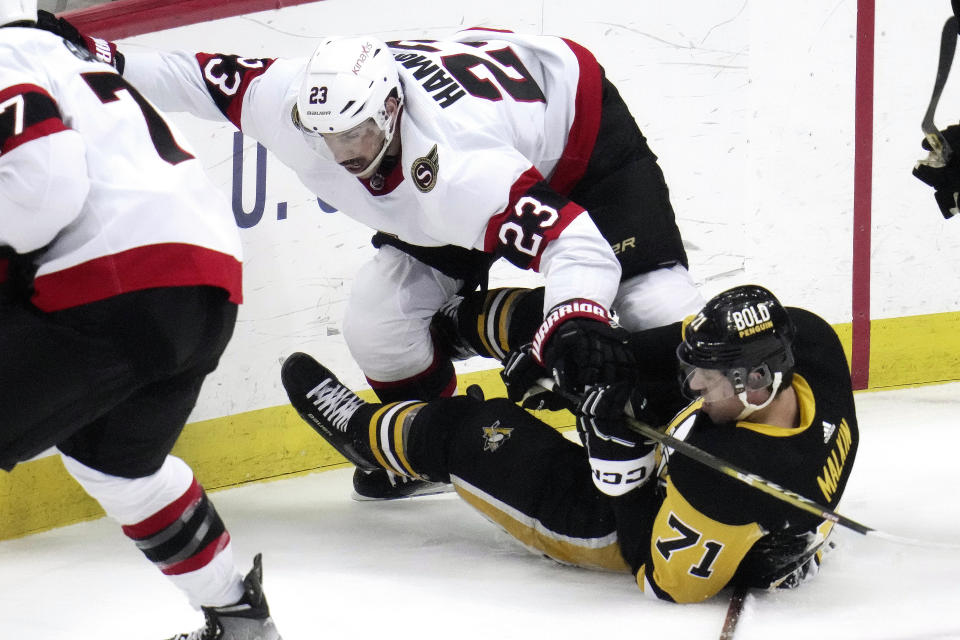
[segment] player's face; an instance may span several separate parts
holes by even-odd
[[[687,371],[684,386],[688,396],[702,398],[703,402],[702,409],[715,423],[728,422],[736,419],[745,406],[737,396],[732,384],[723,371],[693,367]]]
[[[717,402],[735,396],[733,385],[723,371],[690,366],[686,371],[684,386],[688,396],[693,399],[702,398],[706,402]]]
[[[744,409],[744,404],[738,397],[734,396],[713,402],[704,401],[702,407],[702,411],[707,414],[714,423],[718,424],[735,421]]]
[[[334,160],[352,174],[359,175],[367,169],[380,152],[384,144],[385,135],[372,118],[344,132],[333,134],[323,134],[323,139],[333,156]]]

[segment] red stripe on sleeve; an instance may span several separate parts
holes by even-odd
[[[22,84],[13,85],[2,89],[0,89],[0,103],[6,102],[9,99],[17,95],[35,92],[50,97],[49,93],[41,87],[33,84],[22,83]]]
[[[591,52],[573,41],[564,39],[577,58],[580,69],[575,104],[575,116],[569,133],[566,147],[549,183],[553,189],[562,194],[568,194],[584,174],[593,151],[599,130],[602,106],[602,78],[601,67]]]
[[[586,210],[584,208],[571,201],[559,211],[560,217],[558,222],[550,228],[543,232],[544,241],[541,250],[531,263],[529,268],[537,272],[540,271],[540,261],[543,254],[543,250],[548,246],[551,241],[557,238],[570,223],[578,216]]]
[[[25,128],[23,133],[6,139],[3,145],[0,149],[0,153],[7,153],[20,146],[33,140],[55,133],[69,129],[59,118],[51,118]]]
[[[557,238],[570,223],[585,211],[581,206],[559,195],[547,186],[539,172],[532,167],[519,177],[510,190],[510,200],[506,209],[490,219],[484,236],[484,251],[502,255],[518,266],[539,271],[540,258],[551,241]],[[517,206],[521,199],[528,195],[539,201],[550,198],[545,204],[554,208],[557,214],[556,219],[546,227],[541,224],[548,221],[546,215],[533,209],[529,211]],[[518,245],[531,249],[536,248],[535,255],[530,256],[528,264],[522,265],[514,259],[522,255],[515,250]],[[524,233],[523,237],[518,236],[517,224],[521,225]],[[501,237],[503,226],[509,223],[512,228],[504,230],[503,234],[506,238]],[[539,236],[539,240],[535,240],[534,235]]]
[[[269,58],[246,59],[236,55],[201,53],[195,55],[198,64],[209,94],[219,109],[241,131],[241,118],[245,94],[253,80],[266,72],[276,59]]]
[[[512,186],[510,190],[508,205],[504,211],[492,217],[487,226],[484,241],[484,251],[488,253],[494,253],[500,243],[499,236],[500,227],[514,214],[514,207],[519,198],[537,183],[543,181],[543,177],[536,168],[532,166],[519,177]]]
[[[18,84],[0,90],[0,113],[6,116],[5,124],[0,129],[0,153],[6,153],[30,141],[61,131],[69,129],[61,120],[57,103],[47,91],[39,86],[31,84]]]

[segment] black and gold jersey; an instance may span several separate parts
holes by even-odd
[[[830,528],[830,523],[724,475],[682,455],[665,451],[658,489],[662,500],[651,524],[631,529],[650,531],[649,544],[633,544],[621,539],[621,546],[637,550],[633,558],[625,558],[634,567],[639,586],[651,595],[679,602],[696,602],[710,597],[732,582],[758,588],[792,585],[811,568]],[[793,347],[796,363],[792,386],[799,400],[799,425],[790,429],[745,421],[716,424],[700,410],[699,400],[676,415],[669,427],[674,436],[828,507],[835,508],[845,488],[857,450],[858,430],[848,366],[840,341],[828,322],[805,310],[788,309],[797,331]],[[628,512],[618,508],[619,519]],[[621,534],[630,527],[618,526]]]

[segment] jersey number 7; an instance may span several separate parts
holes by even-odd
[[[177,143],[167,123],[155,109],[137,90],[118,74],[110,72],[88,72],[80,75],[103,104],[119,101],[124,91],[130,96],[138,106],[145,120],[151,140],[159,156],[172,166],[195,157],[181,148]]]

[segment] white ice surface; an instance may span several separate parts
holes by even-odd
[[[277,624],[286,640],[325,638],[455,638],[540,639],[638,638],[655,639],[718,638],[727,605],[727,594],[698,605],[674,605],[645,599],[628,576],[568,568],[529,553],[451,494],[385,503],[358,503],[349,499],[351,470],[343,469],[212,493],[213,499],[231,531],[238,560],[245,571],[254,552],[264,552],[265,587]],[[156,640],[199,626],[202,619],[109,520],[104,519],[0,543],[0,638],[40,640]],[[735,637],[739,639],[919,639],[960,638],[960,551],[900,545],[841,529],[835,537],[840,547],[827,557],[820,576],[795,591],[750,594]],[[840,512],[868,526],[907,537],[960,543],[960,472],[956,458],[960,382],[941,386],[858,394],[861,448]]]

